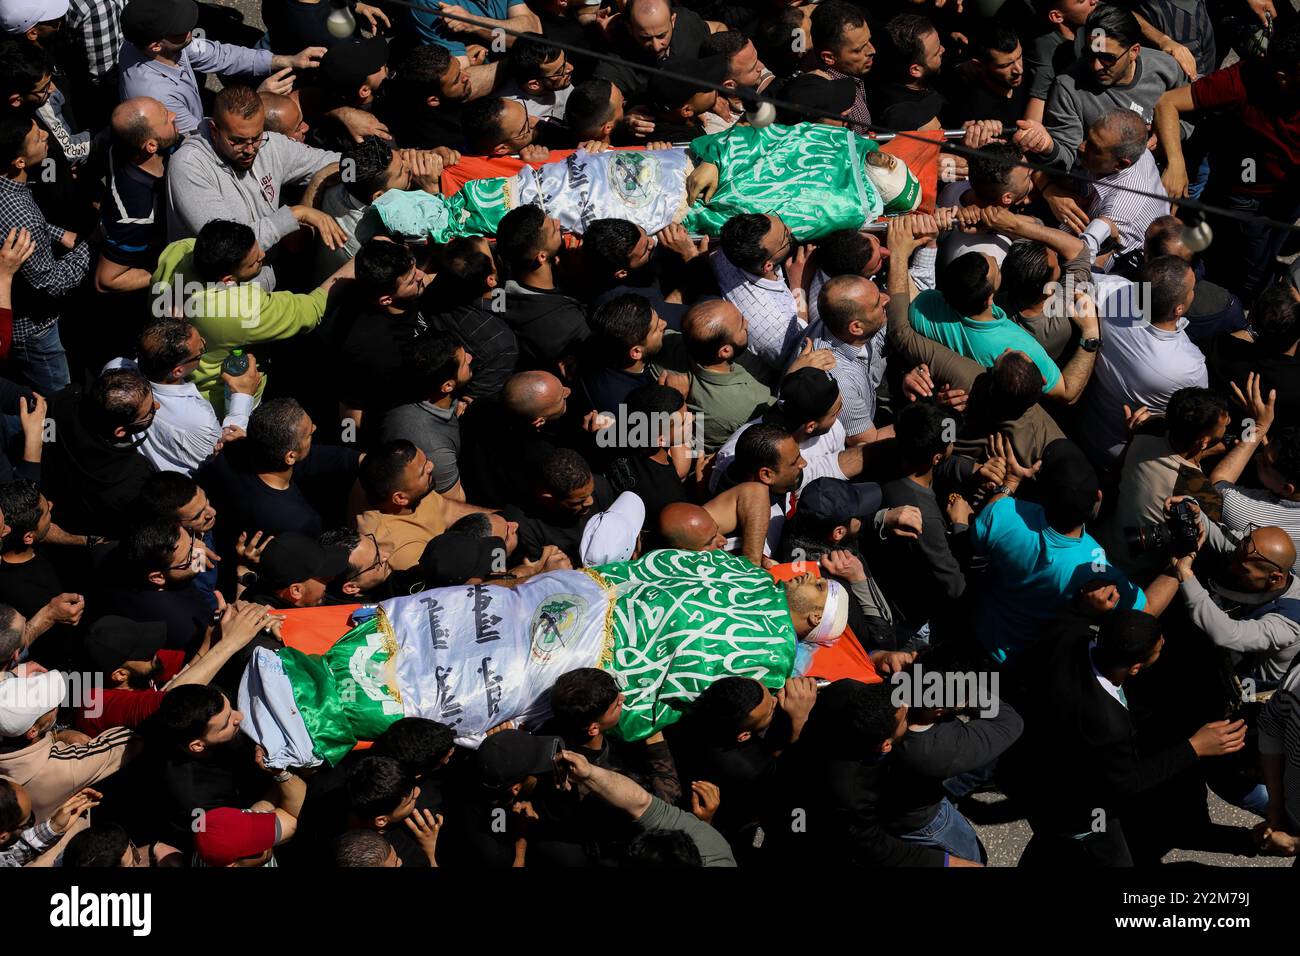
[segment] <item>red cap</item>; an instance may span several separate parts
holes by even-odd
[[[195,850],[206,865],[214,867],[225,867],[243,858],[258,855],[274,846],[277,834],[277,818],[275,812],[255,812],[222,806],[206,812],[202,818],[202,829],[194,835]]]

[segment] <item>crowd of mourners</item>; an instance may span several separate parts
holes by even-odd
[[[975,830],[990,790],[1033,828],[1021,865],[1149,866],[1176,848],[1294,857],[1300,843],[1300,273],[1289,268],[1300,210],[1300,20],[1286,0],[753,0],[474,0],[404,3],[261,0],[262,31],[227,7],[188,0],[3,0],[0,25],[0,865],[139,866],[982,865],[988,858]],[[278,771],[242,729],[236,694],[251,649],[278,643],[292,609],[371,604],[437,587],[518,582],[664,549],[721,550],[841,581],[852,595],[846,635],[867,657],[862,680],[719,678],[665,731],[633,744],[616,733],[624,697],[612,673],[585,667],[557,679],[541,727],[498,726],[473,750],[440,722],[407,716],[333,766]],[[599,218],[572,236],[538,204],[508,211],[493,236],[414,243],[389,235],[373,203],[391,190],[441,194],[448,170],[488,159],[501,176],[573,149],[686,148],[698,137],[773,120],[757,93],[777,101],[776,123],[841,125],[860,135],[947,129],[935,207],[801,243],[779,216],[755,208],[708,237]],[[599,524],[641,521],[634,549],[612,554]],[[1210,796],[1250,813],[1254,827],[1212,824]],[[928,672],[949,692],[900,700]]]

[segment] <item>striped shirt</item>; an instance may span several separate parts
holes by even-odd
[[[861,347],[841,341],[820,324],[808,330],[814,349],[830,348],[834,354],[835,365],[830,371],[840,389],[844,404],[838,418],[847,436],[856,436],[873,428],[877,409],[876,394],[884,375],[886,363],[886,327],[882,328]]]
[[[1154,220],[1170,213],[1170,204],[1155,161],[1150,151],[1144,150],[1139,160],[1130,166],[1094,181],[1084,209],[1092,221],[1080,236],[1096,259],[1102,244],[1110,237],[1109,226],[1098,217],[1109,218],[1119,230],[1119,256],[1143,246],[1147,229]],[[1158,199],[1126,191],[1131,189],[1164,197]],[[1107,271],[1117,257],[1113,255],[1107,265]]]
[[[1262,755],[1280,755],[1284,756],[1283,771],[1283,798],[1292,833],[1300,832],[1300,667],[1292,670],[1279,689],[1265,705],[1259,717],[1259,750]]]
[[[1229,533],[1238,538],[1243,537],[1251,527],[1278,527],[1285,531],[1300,551],[1300,501],[1292,501],[1281,498],[1269,490],[1239,487],[1222,481],[1215,485],[1223,497],[1223,505],[1221,523]],[[1293,573],[1300,574],[1300,556],[1292,566]]]

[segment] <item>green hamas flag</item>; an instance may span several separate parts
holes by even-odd
[[[793,672],[797,642],[783,587],[768,574],[746,560],[720,551],[703,552],[664,550],[651,553],[635,561],[600,566],[595,570],[618,594],[613,612],[614,652],[609,667],[625,692],[625,704],[616,733],[627,740],[641,740],[677,721],[686,707],[712,682],[724,676],[749,676],[776,690]]]
[[[247,733],[267,749],[270,767],[336,763],[358,740],[372,739],[401,716],[420,716],[451,726],[461,744],[475,747],[487,730],[508,720],[530,727],[549,713],[549,691],[559,676],[582,666],[610,670],[626,695],[617,733],[626,740],[641,740],[674,722],[707,685],[723,676],[744,675],[778,689],[793,672],[797,642],[782,586],[746,560],[726,553],[664,550],[629,562],[536,575],[513,588],[489,585],[441,588],[385,602],[376,616],[347,633],[323,655],[309,655],[290,649],[258,649],[240,685],[239,700]]]
[[[707,204],[694,204],[682,222],[689,231],[718,236],[724,223],[737,214],[760,213],[778,214],[798,241],[812,240],[842,229],[857,229],[881,216],[883,203],[866,170],[866,155],[877,150],[877,144],[842,127],[805,123],[795,126],[737,127],[693,140],[690,150],[698,159],[719,167],[719,186]]]

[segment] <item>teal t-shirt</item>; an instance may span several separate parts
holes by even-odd
[[[999,662],[1015,656],[1034,640],[1043,624],[1056,618],[1075,599],[1084,585],[1098,578],[1114,584],[1120,592],[1119,608],[1141,610],[1146,606],[1145,593],[1110,563],[1101,545],[1085,531],[1080,538],[1067,537],[1048,526],[1042,506],[1005,496],[985,508],[971,525],[972,552],[988,558],[990,579],[977,615],[977,627],[982,644]]]
[[[916,332],[988,368],[1007,349],[1022,351],[1035,363],[1045,379],[1044,392],[1050,391],[1060,378],[1060,369],[1033,336],[1010,319],[1000,307],[993,305],[994,321],[978,321],[962,316],[949,306],[940,291],[931,289],[921,292],[910,305],[909,322]]]

